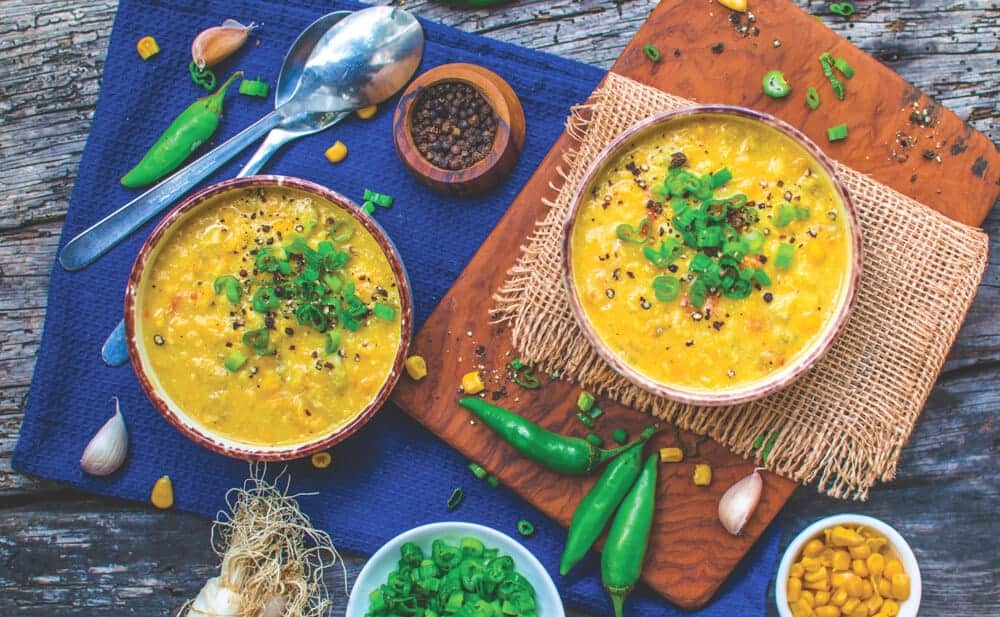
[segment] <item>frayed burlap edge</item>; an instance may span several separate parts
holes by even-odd
[[[591,347],[571,313],[561,275],[561,229],[573,194],[589,163],[612,139],[636,122],[655,113],[694,104],[612,73],[586,104],[573,109],[565,128],[579,145],[565,154],[555,201],[544,201],[550,209],[530,234],[505,284],[494,297],[493,320],[508,323],[520,357],[546,371],[558,370],[586,388],[720,442],[739,455],[754,458],[771,471],[800,483],[816,482],[818,491],[835,497],[865,500],[874,482],[892,480],[901,451],[930,392],[977,289],[987,262],[988,239],[982,231],[962,225],[851,169],[838,164],[839,174],[851,193],[862,229],[865,268],[851,320],[824,360],[795,384],[764,399],[738,406],[702,408],[669,402],[638,388],[612,370]],[[760,435],[778,434],[765,464],[752,444]]]

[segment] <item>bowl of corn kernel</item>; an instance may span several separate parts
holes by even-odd
[[[921,595],[921,579],[916,559],[910,547],[897,531],[880,520],[863,515],[841,514],[822,519],[805,528],[788,546],[779,565],[775,587],[776,605],[780,617],[915,617],[918,613]]]

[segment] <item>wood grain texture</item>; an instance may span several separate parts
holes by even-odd
[[[4,0],[0,9],[0,313],[0,537],[0,614],[37,615],[163,615],[194,595],[217,561],[207,548],[209,522],[191,516],[95,498],[10,472],[9,463],[41,333],[49,275],[61,224],[96,102],[106,46],[116,6],[114,0]],[[881,517],[900,529],[917,551],[925,584],[922,616],[1000,615],[1000,545],[996,514],[1000,509],[1000,425],[997,421],[1000,356],[1000,209],[995,209],[983,226],[991,238],[991,260],[985,279],[943,373],[904,452],[896,481],[875,489],[866,505],[844,504],[800,489],[782,512],[787,539],[814,519],[835,511],[854,510]],[[853,43],[998,142],[1000,133],[1000,8],[994,0],[857,1],[859,13],[849,21],[827,15],[820,0],[795,0]],[[408,0],[406,8],[422,16],[466,30],[608,68],[656,4],[649,0],[521,0],[501,9],[459,11],[425,0]],[[352,577],[364,558],[348,555]]]

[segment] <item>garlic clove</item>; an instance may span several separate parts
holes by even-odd
[[[80,465],[84,472],[97,476],[105,476],[113,473],[120,468],[127,454],[128,448],[128,438],[127,429],[121,412],[118,398],[114,396],[115,406],[115,413],[96,433],[85,448],[80,460]]]
[[[253,24],[246,26],[233,19],[226,19],[221,26],[217,26],[206,29],[197,35],[192,44],[191,52],[193,61],[201,69],[213,66],[227,58],[238,50],[246,41],[250,32],[257,26]]]
[[[758,505],[762,490],[762,479],[759,471],[755,469],[752,473],[731,486],[722,497],[719,503],[718,512],[720,521],[730,534],[739,535]]]

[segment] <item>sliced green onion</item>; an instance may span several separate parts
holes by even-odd
[[[680,282],[676,277],[664,275],[659,275],[654,278],[652,282],[655,297],[662,302],[668,302],[677,298],[680,292]]]
[[[231,372],[236,372],[244,365],[247,360],[247,356],[238,350],[233,350],[227,357],[224,363],[224,367]]]
[[[831,142],[842,140],[848,136],[848,128],[846,124],[840,124],[827,129],[828,140]]]
[[[523,361],[518,358],[514,358],[510,363],[511,370],[517,371],[526,365],[524,365]]]
[[[328,324],[327,316],[323,312],[317,305],[311,304],[302,304],[296,309],[295,313],[296,319],[299,324],[311,327],[319,332],[324,332]]]
[[[851,17],[855,12],[855,8],[852,2],[838,2],[830,3],[828,8],[831,13],[844,17]]]
[[[229,275],[223,275],[216,278],[213,284],[213,289],[216,295],[224,290],[228,300],[233,303],[237,302],[241,299],[242,293],[242,287],[236,277]]]
[[[255,292],[252,301],[252,307],[257,312],[263,313],[273,310],[278,307],[280,303],[280,298],[276,295],[274,287],[262,287]]]
[[[337,221],[331,228],[328,235],[332,241],[338,244],[349,241],[353,236],[354,230],[350,223],[343,221]]]
[[[651,44],[647,44],[643,46],[643,51],[646,57],[651,61],[655,63],[660,61],[662,56],[660,52],[657,47]]]
[[[786,269],[790,268],[792,264],[794,253],[794,245],[787,243],[781,243],[778,248],[775,259],[775,266],[779,268]]]
[[[487,484],[492,488],[497,488],[500,484],[499,479],[495,475],[491,474],[486,477]]]
[[[733,178],[732,173],[727,167],[724,167],[711,175],[711,185],[713,189],[720,187]]]
[[[787,202],[780,203],[772,220],[773,225],[780,228],[786,226],[791,222],[796,219],[794,206]]]
[[[342,336],[340,330],[332,330],[327,333],[324,346],[324,351],[326,355],[331,355],[335,353],[339,350]]]
[[[587,429],[594,429],[594,424],[591,418],[585,412],[579,411],[575,413],[577,418]]]
[[[794,209],[794,215],[795,219],[800,220],[806,220],[810,218],[811,213],[809,209],[805,207],[796,206]]]
[[[375,207],[373,203],[369,201],[365,201],[361,208],[364,213],[368,215],[372,215],[375,211]]]
[[[540,380],[535,376],[531,367],[523,366],[519,369],[516,369],[512,377],[512,381],[523,388],[528,389],[538,389],[541,385]]]
[[[517,529],[520,535],[525,536],[532,536],[535,532],[535,528],[533,524],[525,519],[520,519],[517,524]]]
[[[589,417],[593,420],[596,420],[604,414],[603,410],[595,405],[588,413]]]
[[[471,463],[467,466],[477,479],[481,480],[485,480],[488,475],[488,473],[484,468],[479,465],[475,463]]]
[[[708,288],[699,276],[691,285],[688,292],[688,298],[692,305],[700,309],[705,305],[708,295]]]
[[[815,87],[811,87],[807,90],[806,97],[806,104],[810,109],[815,110],[819,108],[821,103],[820,97],[818,92]]]
[[[266,82],[261,80],[253,80],[243,79],[240,84],[238,93],[256,97],[264,98],[268,97],[270,85]]]
[[[460,487],[456,487],[451,494],[446,504],[449,511],[454,510],[461,504],[465,497],[464,490]]]
[[[616,234],[619,239],[625,242],[636,244],[643,244],[648,241],[651,227],[651,221],[647,218],[643,218],[639,224],[639,228],[637,231],[632,225],[625,223],[619,224],[616,228]]]
[[[770,454],[771,450],[775,443],[779,435],[780,431],[776,431],[772,433],[765,443],[763,449],[761,453],[761,458],[762,462],[766,463]]]
[[[743,234],[741,239],[747,246],[749,254],[759,254],[764,247],[765,237],[761,231],[754,229]]]
[[[659,268],[665,268],[671,264],[680,252],[682,248],[681,244],[674,238],[667,238],[662,241],[660,248],[656,250],[648,246],[643,248],[643,254],[648,260]]]
[[[629,437],[628,433],[626,429],[621,427],[614,430],[612,434],[612,439],[619,444],[623,445],[628,442]]]
[[[845,59],[841,58],[837,58],[834,62],[834,66],[845,78],[850,79],[855,75],[855,70]]]
[[[601,448],[604,444],[604,440],[597,435],[593,433],[589,433],[584,439],[596,447]]]
[[[759,449],[763,444],[766,438],[766,434],[762,433],[755,439],[751,446],[753,450]]]
[[[769,286],[772,282],[770,278],[763,270],[759,269],[753,269],[752,278],[757,281],[760,285],[765,286]]]
[[[396,311],[392,306],[380,302],[376,302],[373,307],[372,311],[374,316],[387,321],[394,321],[396,317]]]
[[[577,406],[580,411],[587,412],[593,407],[596,400],[593,394],[586,391],[581,391],[578,397]]]
[[[697,242],[698,248],[715,248],[719,247],[722,241],[722,231],[720,227],[709,227],[702,230],[697,233]]]
[[[762,85],[764,93],[773,98],[785,98],[791,91],[791,87],[787,81],[782,71],[778,70],[771,70],[765,74],[762,81]]]

